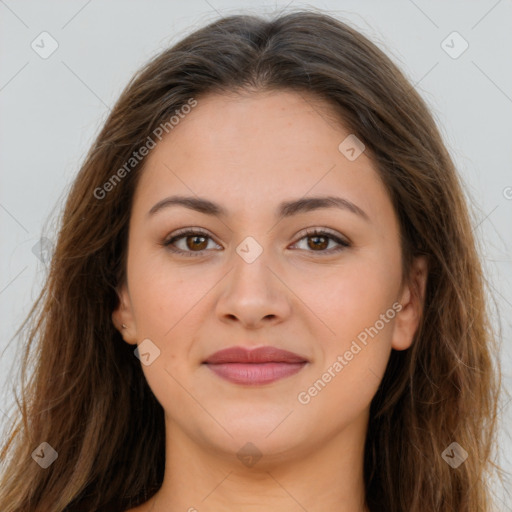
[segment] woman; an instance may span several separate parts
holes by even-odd
[[[388,57],[357,31],[326,14],[294,12],[269,21],[253,16],[229,16],[202,28],[153,59],[127,85],[89,153],[69,195],[48,280],[33,311],[22,375],[27,371],[30,345],[37,342],[38,352],[32,380],[25,379],[19,417],[4,447],[0,507],[5,512],[234,510],[253,511],[489,511],[492,503],[488,484],[496,425],[500,370],[491,357],[496,348],[484,301],[484,281],[459,177],[426,104]]]

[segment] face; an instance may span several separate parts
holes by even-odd
[[[243,96],[211,95],[199,99],[197,105],[148,155],[134,198],[130,220],[126,284],[119,289],[120,304],[112,316],[127,343],[142,344],[147,364],[141,365],[149,385],[165,411],[167,432],[179,433],[210,450],[232,454],[249,441],[267,454],[298,454],[314,448],[352,425],[365,423],[370,404],[386,368],[391,349],[408,349],[418,324],[419,310],[412,288],[401,280],[399,225],[388,194],[366,152],[350,159],[338,148],[350,133],[326,115],[327,106],[295,92],[250,93]],[[249,370],[247,365],[222,365],[228,376],[239,375],[237,383],[218,374],[206,360],[217,351],[235,346],[250,348],[269,346],[295,353],[303,363],[274,363],[274,370]],[[222,213],[196,210],[183,204],[159,203],[172,195],[212,201]],[[328,196],[340,200],[327,203],[307,201]],[[281,378],[264,381],[270,371]]]

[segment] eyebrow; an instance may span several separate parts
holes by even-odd
[[[286,201],[279,204],[276,214],[276,218],[281,219],[298,214],[326,208],[337,208],[349,211],[359,216],[368,222],[371,222],[367,213],[354,203],[344,198],[333,196],[314,196],[316,197],[301,198],[296,200]],[[149,217],[166,208],[173,206],[181,206],[205,214],[219,217],[221,216],[228,217],[228,211],[220,205],[209,200],[200,197],[175,195],[163,199],[154,205],[148,212],[147,216]]]

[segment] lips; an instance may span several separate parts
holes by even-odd
[[[207,358],[205,363],[210,364],[233,363],[267,363],[271,362],[280,363],[296,363],[307,362],[307,359],[294,353],[273,347],[267,346],[249,350],[243,347],[235,346],[216,352]]]
[[[306,358],[294,353],[273,347],[266,346],[250,350],[238,346],[222,350],[214,353],[203,363],[218,376],[236,384],[255,385],[267,384],[299,372],[308,362]]]

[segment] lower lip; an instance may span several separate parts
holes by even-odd
[[[288,363],[270,362],[268,363],[249,363],[251,364],[239,363],[207,364],[208,367],[217,375],[229,381],[237,384],[254,385],[261,385],[270,383],[297,373],[307,364],[306,362],[298,363]]]

